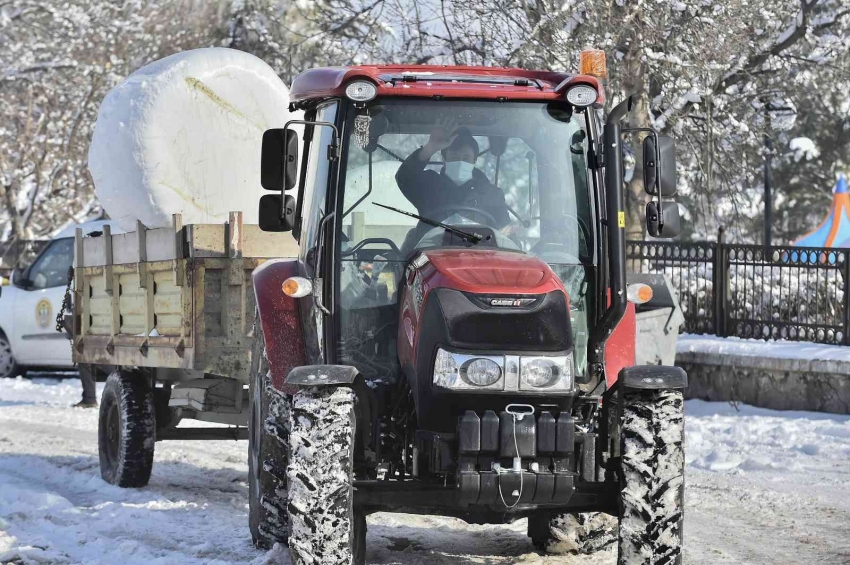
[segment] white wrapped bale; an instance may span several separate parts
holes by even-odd
[[[230,211],[242,211],[244,223],[257,223],[259,198],[263,192],[260,181],[260,162],[262,135],[267,128],[280,127],[295,116],[288,112],[289,90],[269,66],[252,55],[231,49],[209,48],[175,54],[139,69],[107,94],[100,107],[88,158],[98,197],[107,213],[125,230],[134,230],[137,219],[150,228],[170,226],[172,214],[182,213],[184,223],[224,223]]]

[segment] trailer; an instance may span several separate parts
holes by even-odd
[[[107,224],[101,233],[84,237],[81,229],[76,231],[73,300],[73,359],[96,374],[108,375],[100,409],[99,444],[103,479],[121,486],[143,486],[150,476],[155,441],[182,439],[247,439],[248,396],[244,388],[248,385],[256,305],[250,273],[266,260],[297,255],[297,247],[290,234],[263,232],[255,225],[243,224],[241,212],[233,212],[226,224],[197,224],[183,226],[180,215],[174,215],[172,227],[149,229],[138,222],[136,232],[113,234]],[[177,427],[184,418],[226,425],[215,427]]]

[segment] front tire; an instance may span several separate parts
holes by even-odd
[[[142,487],[148,484],[152,470],[154,451],[156,423],[153,394],[145,378],[137,373],[128,373],[116,371],[107,378],[101,401],[99,416],[98,437],[101,476],[105,481],[117,486],[131,488]]]
[[[362,565],[365,561],[365,541],[366,527],[365,514],[354,507],[353,467],[357,434],[357,397],[353,390],[346,388],[301,389],[293,398],[290,422],[290,460],[288,469],[290,532],[289,544],[293,565]]]
[[[628,392],[624,395],[623,416],[621,431],[621,458],[619,536],[618,561],[620,565],[633,565],[680,564],[682,560],[684,489],[684,434],[683,395],[681,390],[642,390]]]
[[[250,387],[251,408],[249,420],[249,525],[254,545],[259,548],[268,549],[277,543],[287,544],[289,536],[289,520],[286,506],[288,497],[286,472],[288,463],[288,443],[290,412],[290,398],[273,388],[268,377],[269,367],[265,352],[265,344],[261,324],[256,321]]]
[[[10,378],[18,376],[20,372],[19,368],[13,354],[10,341],[4,333],[0,332],[0,378]]]

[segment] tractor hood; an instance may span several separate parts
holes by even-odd
[[[417,412],[420,425],[430,430],[452,431],[457,423],[457,402],[469,409],[492,407],[494,402],[510,403],[515,396],[507,395],[496,401],[491,395],[447,393],[431,386],[435,359],[438,348],[467,355],[564,355],[572,350],[573,344],[567,294],[562,283],[545,262],[524,253],[483,248],[429,248],[412,258],[401,292],[401,307],[397,342],[401,366],[405,368],[418,409],[425,406],[426,410]]]
[[[559,290],[566,294],[563,284],[546,263],[537,258],[522,253],[502,250],[466,248],[452,248],[448,249],[429,249],[425,253],[430,264],[430,270],[426,264],[422,271],[434,270],[427,277],[431,287],[451,288],[465,292],[480,294],[544,294]]]

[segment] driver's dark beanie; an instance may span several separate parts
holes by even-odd
[[[455,137],[449,147],[456,150],[464,146],[469,146],[474,150],[476,157],[479,155],[479,147],[478,143],[467,128],[463,127],[454,132]]]

